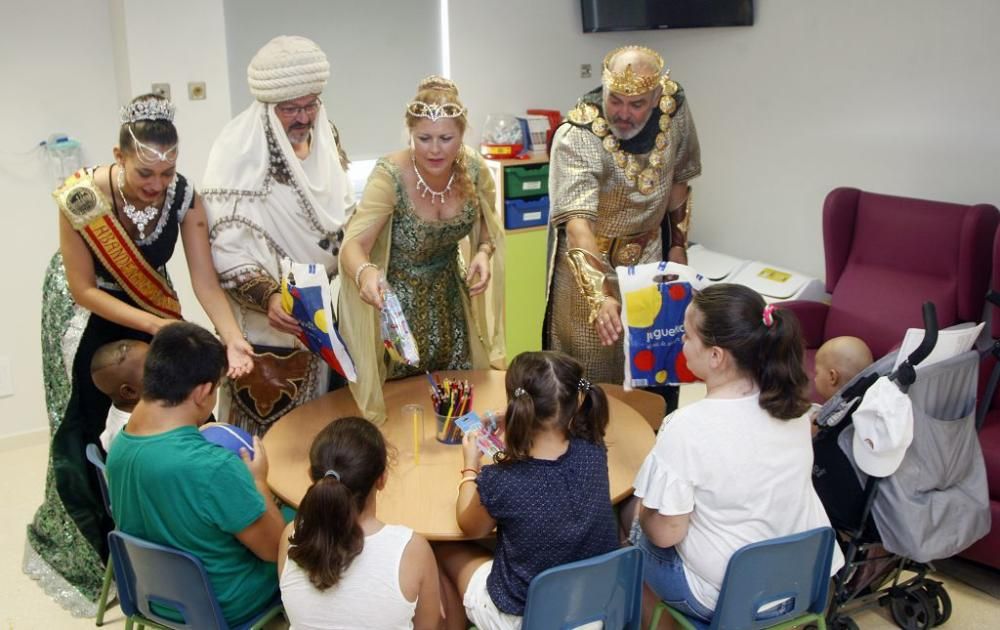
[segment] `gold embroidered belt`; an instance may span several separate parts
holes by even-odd
[[[135,302],[139,307],[159,317],[169,319],[181,319],[181,310],[177,296],[164,277],[150,265],[112,212],[110,203],[98,188],[89,174],[83,171],[78,171],[53,193],[60,209],[75,229],[114,278],[117,283]]]
[[[601,253],[605,254],[612,266],[631,266],[638,263],[644,250],[648,244],[656,239],[660,233],[660,228],[655,228],[646,232],[623,236],[615,237],[596,235],[597,246]]]

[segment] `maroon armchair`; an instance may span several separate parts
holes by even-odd
[[[994,237],[1000,217],[996,207],[984,204],[970,206],[869,193],[853,188],[838,188],[827,194],[823,210],[823,224],[827,290],[831,295],[831,304],[797,301],[780,304],[798,314],[807,341],[807,370],[812,373],[815,352],[826,339],[849,334],[864,339],[877,359],[899,345],[907,328],[922,328],[922,302],[934,301],[940,327],[981,320],[992,267]]]
[[[991,353],[985,359],[982,365],[979,394],[977,409],[982,409],[985,405],[985,416],[979,435],[986,467],[992,520],[992,528],[989,534],[975,543],[960,555],[995,568],[1000,568],[1000,386],[989,400],[984,399],[986,384],[997,362],[997,357]],[[1000,233],[994,245],[994,268],[992,290],[1000,294]],[[994,338],[1000,345],[1000,307],[993,305],[989,324]]]

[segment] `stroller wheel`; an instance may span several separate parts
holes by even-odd
[[[906,630],[926,630],[934,626],[936,617],[935,608],[926,592],[920,588],[912,590],[898,590],[891,594],[890,608],[893,619],[898,626]]]
[[[941,583],[933,580],[928,580],[924,583],[923,588],[927,595],[929,604],[934,616],[933,626],[938,626],[942,625],[950,618],[952,611],[952,603],[949,595]]]

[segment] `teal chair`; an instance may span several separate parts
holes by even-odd
[[[85,450],[86,457],[91,463],[95,467],[101,494],[107,514],[112,518],[109,490],[107,484],[105,463],[97,444],[88,444]],[[113,566],[109,556],[98,601],[98,606],[94,624],[98,626],[103,625],[105,612],[108,606],[108,597],[113,576]]]
[[[641,623],[642,568],[642,552],[636,547],[627,547],[586,559],[551,568],[537,575],[529,584],[522,626],[522,630],[558,630],[576,627],[601,620],[605,630],[639,630]]]
[[[683,629],[698,629],[737,628],[751,630],[763,628],[782,629],[813,623],[821,630],[826,630],[825,612],[835,538],[832,528],[823,527],[801,533],[751,544],[739,549],[729,561],[714,614],[709,624],[690,618],[662,602],[658,604],[651,619],[650,630],[655,629],[665,608]],[[792,606],[780,614],[774,614],[760,608],[782,600],[790,600]]]
[[[180,629],[213,630],[257,630],[283,611],[279,595],[263,606],[241,625],[232,628],[226,622],[203,565],[198,558],[186,552],[147,541],[116,530],[109,533],[109,544],[119,591],[120,607],[127,617],[126,630],[131,630],[134,624],[168,630]],[[160,615],[152,608],[153,604],[169,607],[179,612],[185,621],[178,622]]]

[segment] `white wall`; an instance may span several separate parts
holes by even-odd
[[[545,2],[466,0],[450,4],[452,73],[478,126],[490,111],[522,112],[530,106],[567,110],[584,91],[597,85],[603,54],[617,46],[634,42],[659,50],[688,95],[701,140],[704,175],[695,181],[694,238],[717,250],[779,264],[823,278],[821,210],[824,195],[836,186],[854,186],[878,192],[967,203],[1000,203],[1000,83],[995,79],[1000,40],[994,34],[1000,22],[1000,4],[992,0],[903,0],[815,2],[796,0],[757,0],[754,27],[582,34],[579,0]],[[592,63],[595,77],[585,80],[578,77],[580,63]],[[485,54],[480,47],[484,40],[510,42]]]
[[[0,197],[3,201],[0,224],[0,266],[4,271],[5,295],[0,323],[0,355],[10,357],[15,395],[0,399],[0,435],[14,434],[46,427],[40,351],[40,313],[42,279],[49,260],[57,248],[57,212],[50,195],[55,183],[45,164],[43,151],[31,149],[55,131],[65,132],[82,142],[87,163],[107,159],[117,130],[117,104],[108,11],[104,2],[82,11],[73,0],[48,0],[44,2],[17,4],[16,19],[5,16],[0,22],[0,73],[6,81],[0,112]],[[74,19],[53,19],[73,14]]]

